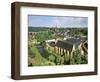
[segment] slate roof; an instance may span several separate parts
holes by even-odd
[[[73,45],[68,43],[67,42],[58,40],[58,43],[57,41],[56,46],[64,49],[71,50],[73,47]]]
[[[81,41],[85,41],[87,39],[83,37],[84,38],[69,38],[65,40],[58,40],[57,43],[53,42],[48,43],[49,45],[53,47],[56,46],[64,49],[71,50],[73,47],[74,44],[76,49],[77,47],[78,49],[79,44],[80,46]]]
[[[78,39],[74,38],[70,38],[68,39],[63,41],[65,42],[72,45],[75,45],[75,48],[78,48],[79,44],[80,46],[81,40],[82,39],[76,38]]]
[[[63,41],[65,42],[72,45],[75,45],[75,49],[76,47],[77,49],[80,44],[82,40],[83,42],[87,40],[87,38],[85,37],[81,37],[79,38],[69,38]]]

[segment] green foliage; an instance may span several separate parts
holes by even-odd
[[[35,56],[35,54],[33,50],[31,49],[33,48],[28,47],[28,56],[30,56],[32,58],[36,57]]]
[[[79,50],[77,49],[75,53],[73,55],[74,63],[77,64],[81,64],[81,55]]]
[[[70,58],[70,64],[76,64],[76,62],[74,58]]]
[[[76,36],[87,36],[87,31],[88,33],[87,28],[69,28],[70,32],[69,35]]]
[[[56,57],[56,62],[55,60],[56,65],[60,65],[61,60],[60,57]]]
[[[51,55],[48,57],[49,61],[54,62],[55,60],[55,56],[53,55]]]
[[[37,32],[41,31],[45,31],[49,28],[39,27],[28,27],[28,31],[31,32]],[[43,30],[43,28],[44,28],[44,29]]]
[[[64,57],[61,57],[61,65],[65,64],[64,63]]]
[[[64,58],[60,56],[56,56],[55,60],[55,64],[58,65],[64,65]]]
[[[87,64],[88,62],[87,55],[85,53],[83,56],[81,55],[79,50],[77,49],[75,53],[74,53],[72,58],[73,60],[73,64]]]
[[[88,63],[87,59],[88,61],[87,57],[88,59],[87,55],[85,55],[81,57],[81,64],[87,64]]]
[[[37,66],[48,65],[47,61],[48,63],[48,60],[47,60],[43,57],[35,46],[32,46],[32,47],[28,49],[28,66]],[[34,53],[34,57],[33,55]]]
[[[45,39],[46,40],[52,39],[56,39],[58,38],[63,39],[66,35],[63,34],[65,31],[66,33],[68,29],[69,31],[68,35],[73,36],[87,36],[87,28],[52,28],[44,27],[46,28],[40,27],[29,27],[29,32],[33,32],[33,35],[30,34],[28,37],[28,47],[29,45],[28,50],[28,58],[29,56],[28,61],[29,59],[28,64],[30,66],[36,66],[51,65],[63,65],[78,64],[87,64],[88,62],[88,60],[87,55],[81,56],[80,51],[78,50],[76,50],[73,54],[72,56],[71,53],[67,54],[69,53],[65,53],[62,57],[60,54],[56,54],[55,52],[51,52],[51,51],[45,49],[46,47]],[[45,50],[46,51],[42,54],[40,53],[38,49],[35,45],[36,45],[39,44],[43,46]]]
[[[44,47],[46,47],[46,42],[44,41],[40,43],[42,44],[41,45]]]
[[[48,31],[38,31],[40,32],[36,34],[35,38],[36,38],[38,42],[42,42],[48,39],[50,35],[49,36]]]
[[[88,62],[87,55],[85,53],[84,56],[81,56],[80,51],[78,48],[72,55],[72,58],[70,53],[69,55],[67,54],[65,54],[64,57],[64,64],[68,64],[66,65],[73,64],[87,64]]]

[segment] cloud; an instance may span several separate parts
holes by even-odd
[[[29,26],[33,26],[37,27],[37,26],[41,27],[45,26],[43,27],[56,27],[54,26],[61,27],[87,27],[88,23],[88,18],[86,17],[72,17],[64,16],[66,17],[62,16],[64,17],[56,16],[29,16]]]

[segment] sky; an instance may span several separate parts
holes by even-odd
[[[47,16],[43,15],[45,16],[41,15],[43,16],[39,15],[41,16],[37,15],[29,15],[28,18],[28,26],[37,27],[56,27],[56,26],[61,28],[62,27],[78,27],[76,28],[81,27],[83,28],[88,26],[88,18],[86,17],[76,17],[62,16]]]

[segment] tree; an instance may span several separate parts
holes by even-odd
[[[60,56],[56,57],[55,63],[57,64],[55,65],[60,65],[60,57],[58,57]]]
[[[54,62],[55,60],[55,56],[53,55],[51,55],[48,57],[49,61]]]
[[[74,53],[73,57],[74,61],[74,64],[81,64],[81,57],[80,50],[78,48]]]

